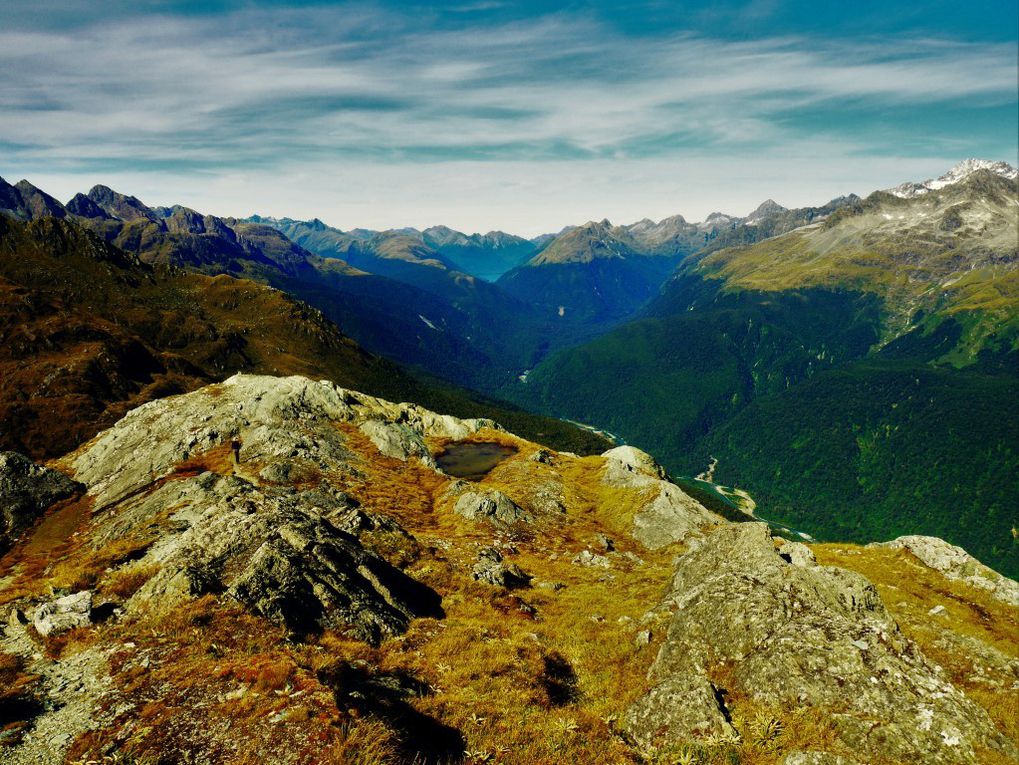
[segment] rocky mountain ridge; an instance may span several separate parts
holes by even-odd
[[[462,420],[300,377],[237,376],[196,391],[142,405],[86,445],[53,464],[87,487],[80,500],[53,508],[0,562],[0,601],[9,613],[0,642],[17,713],[0,741],[5,762],[75,761],[105,754],[141,759],[172,751],[199,763],[257,757],[262,763],[447,762],[559,763],[572,761],[814,763],[1002,763],[1019,761],[1010,708],[1019,661],[1019,608],[993,595],[1014,585],[954,551],[958,565],[940,567],[927,551],[948,549],[938,540],[901,540],[891,547],[811,546],[773,537],[764,523],[726,521],[683,492],[650,456],[628,446],[584,459],[527,442],[484,420]],[[452,444],[502,443],[510,454],[476,482],[459,480],[437,469],[434,457]],[[972,573],[988,579],[994,590],[966,583]],[[71,537],[53,538],[56,528],[73,528]]]
[[[1011,531],[1019,519],[1006,509],[1017,495],[1015,442],[1019,435],[1014,403],[1019,379],[1019,250],[1019,190],[1015,181],[980,167],[959,181],[910,199],[878,191],[864,199],[846,198],[827,210],[787,211],[760,223],[731,230],[686,259],[637,316],[588,342],[550,355],[502,393],[528,407],[591,423],[655,453],[677,474],[695,475],[713,459],[720,461],[719,481],[749,491],[776,519],[821,538],[867,541],[921,531],[969,548],[995,568],[1013,575],[1019,570],[1019,550]],[[759,240],[780,222],[792,228]]]
[[[970,158],[959,163],[937,179],[929,179],[920,183],[912,182],[906,182],[886,191],[891,194],[903,198],[914,198],[962,181],[977,171],[986,170],[1007,180],[1015,181],[1019,176],[1019,170],[1006,162]]]

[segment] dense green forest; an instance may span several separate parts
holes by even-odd
[[[1019,575],[1019,545],[1011,531],[1019,522],[1019,510],[1015,503],[1019,481],[1019,378],[1013,375],[927,367],[900,361],[869,360],[826,372],[782,394],[761,397],[703,439],[687,464],[718,458],[715,480],[748,489],[766,517],[808,531],[818,538],[869,542],[918,532],[943,538],[968,550],[989,565],[1011,576]]]
[[[505,391],[527,406],[595,424],[656,455],[672,473],[691,475],[703,470],[712,456],[719,459],[715,480],[747,490],[757,499],[760,514],[825,539],[867,542],[913,533],[937,535],[959,545],[1007,575],[1019,576],[1019,545],[1011,534],[1019,519],[1019,361],[1006,343],[997,354],[984,353],[979,362],[962,369],[933,363],[958,341],[962,327],[953,318],[919,328],[876,352],[881,316],[880,303],[871,297],[847,291],[801,290],[778,293],[712,291],[713,284],[686,277],[686,283],[665,292],[640,321],[628,323],[585,345],[554,354],[535,369],[527,382]]]

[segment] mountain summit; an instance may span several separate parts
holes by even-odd
[[[914,198],[962,181],[974,173],[982,170],[986,170],[1007,180],[1014,181],[1019,177],[1019,171],[1007,162],[986,160],[970,158],[959,163],[937,179],[929,179],[919,183],[907,182],[886,191],[900,198]]]

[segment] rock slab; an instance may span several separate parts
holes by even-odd
[[[648,674],[654,687],[627,711],[626,724],[631,736],[646,749],[717,735],[735,735],[725,700],[733,690],[764,708],[812,707],[832,721],[839,744],[865,761],[882,758],[933,765],[976,764],[976,748],[992,749],[1014,758],[1019,752],[1014,744],[997,731],[985,711],[963,695],[900,632],[873,585],[856,573],[815,564],[809,555],[786,553],[761,522],[720,527],[680,557],[663,607],[673,611],[665,640]]]

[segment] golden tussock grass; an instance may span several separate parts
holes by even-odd
[[[153,564],[143,564],[133,565],[129,564],[111,573],[102,580],[100,590],[103,594],[124,600],[129,598],[160,570],[160,566]]]
[[[476,484],[481,488],[499,489],[527,509],[533,492],[543,481],[557,484],[556,471],[566,475],[561,487],[567,513],[542,516],[520,530],[496,529],[483,522],[466,520],[452,512],[456,497],[446,491],[453,481],[411,460],[408,464],[382,457],[360,432],[346,428],[349,445],[366,458],[364,483],[351,491],[367,510],[390,514],[413,534],[444,538],[448,544],[422,558],[412,573],[441,592],[446,613],[444,620],[415,620],[406,636],[382,644],[373,660],[381,671],[404,671],[427,681],[434,692],[409,701],[417,710],[459,730],[474,761],[544,765],[569,762],[635,763],[635,757],[616,735],[614,715],[646,689],[645,675],[656,650],[654,646],[638,649],[633,642],[640,618],[661,597],[676,549],[648,553],[628,538],[633,515],[647,498],[638,490],[613,488],[601,482],[603,459],[558,457],[553,468],[527,459],[539,447],[504,433],[484,430],[467,440],[498,442],[519,449]],[[560,583],[560,590],[528,589],[509,592],[474,581],[469,573],[481,545],[491,545],[494,537],[517,541],[502,550],[507,561],[518,564],[538,582]],[[571,557],[592,544],[597,533],[611,535],[619,548],[641,555],[646,564],[638,567],[617,557],[611,570],[573,566]],[[447,442],[434,439],[430,444],[437,453]]]

